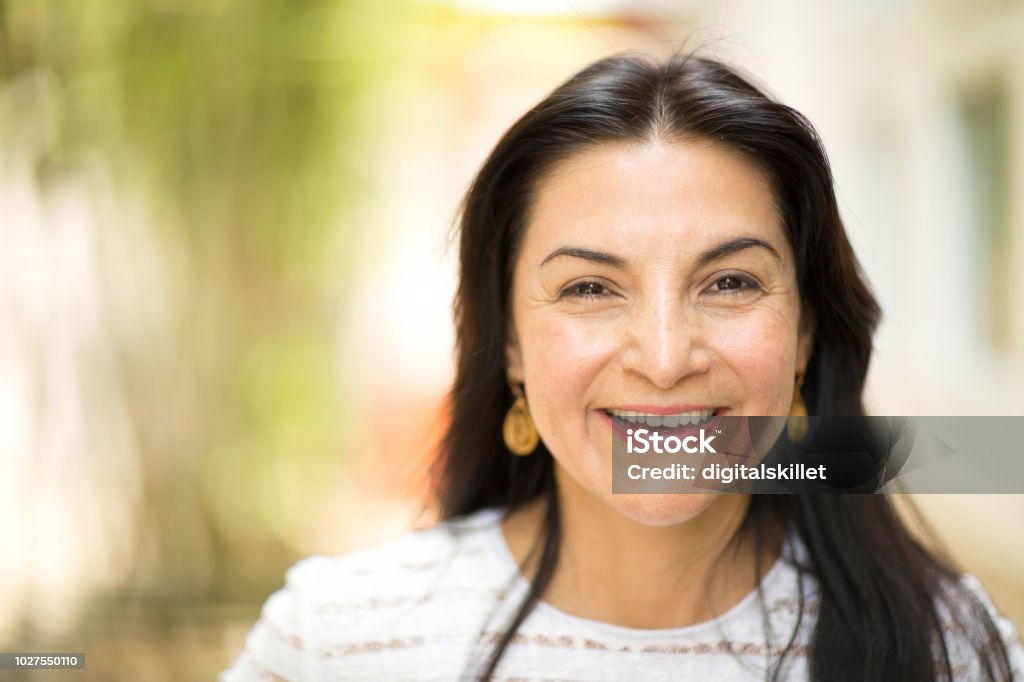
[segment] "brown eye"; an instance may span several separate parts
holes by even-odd
[[[588,282],[582,282],[572,285],[561,292],[560,297],[594,298],[608,294],[608,289],[604,285],[597,282],[586,281]]]
[[[717,282],[719,290],[737,290],[743,287],[745,283],[738,278],[729,276],[721,279]]]
[[[749,278],[737,275],[725,275],[716,280],[708,290],[713,293],[734,294],[747,293],[760,290],[761,288],[755,281]]]

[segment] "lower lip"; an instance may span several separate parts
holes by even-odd
[[[674,427],[655,427],[644,424],[629,424],[615,419],[603,410],[598,410],[599,414],[611,428],[615,437],[624,441],[628,436],[627,430],[645,429],[656,431],[664,437],[675,436],[681,439],[690,436],[698,436],[701,430],[707,431],[717,428],[722,418],[728,414],[728,409],[720,409],[716,415],[707,421],[698,424]]]

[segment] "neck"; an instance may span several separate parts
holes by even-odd
[[[709,620],[727,611],[753,590],[778,555],[780,543],[764,542],[759,576],[756,571],[754,544],[750,538],[736,536],[751,503],[748,495],[715,495],[710,504],[689,520],[671,525],[654,526],[633,520],[595,496],[577,487],[566,475],[558,477],[562,533],[560,554],[552,580],[542,595],[543,600],[565,612],[585,618],[633,628],[654,629],[681,627]],[[535,575],[540,548],[531,554],[530,550],[538,538],[543,538],[547,498],[540,498],[507,517],[502,526],[509,547],[526,577]]]

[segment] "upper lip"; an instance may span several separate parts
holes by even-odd
[[[722,406],[710,404],[686,404],[670,405],[632,404],[626,404],[624,405],[615,405],[601,408],[607,410],[615,410],[632,411],[652,415],[670,415],[707,410],[721,409]]]

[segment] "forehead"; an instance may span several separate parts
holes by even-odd
[[[621,251],[665,255],[686,250],[688,245],[703,244],[741,234],[768,239],[781,252],[790,250],[767,175],[741,155],[712,142],[697,140],[601,144],[577,153],[557,163],[539,183],[530,212],[524,250],[546,248],[557,242],[599,240]]]

